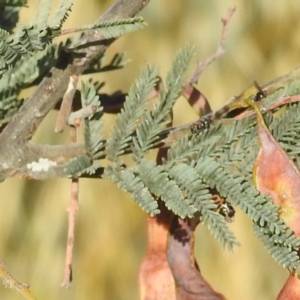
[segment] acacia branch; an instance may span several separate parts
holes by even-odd
[[[70,76],[78,76],[84,72],[95,59],[105,52],[107,48],[115,39],[103,40],[98,30],[91,30],[84,35],[81,44],[87,45],[78,50],[70,51],[66,49],[60,52],[56,65],[48,73],[31,96],[14,116],[1,133],[0,138],[0,181],[9,176],[18,169],[22,168],[27,164],[38,159],[32,152],[28,151],[28,141],[32,136],[44,118],[63,96],[67,89]],[[101,22],[114,19],[119,19],[133,17],[145,7],[150,0],[117,0],[96,22]],[[92,45],[89,45],[89,41],[98,41]]]

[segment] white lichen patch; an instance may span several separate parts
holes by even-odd
[[[57,165],[57,163],[46,158],[40,158],[38,162],[32,162],[27,164],[27,168],[35,172],[39,172],[43,171],[46,172],[52,167]]]

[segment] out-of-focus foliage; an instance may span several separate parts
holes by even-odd
[[[11,179],[0,185],[0,257],[17,278],[31,284],[33,293],[40,299],[70,299],[74,300],[93,299],[131,300],[138,298],[137,278],[138,268],[146,248],[145,213],[125,194],[108,181],[95,181],[81,180],[80,201],[81,207],[77,215],[75,242],[74,279],[71,290],[60,288],[62,278],[66,240],[68,199],[70,192],[70,182],[66,180],[53,180],[45,182],[24,181],[19,179]],[[255,80],[261,83],[286,72],[299,63],[299,1],[293,0],[271,2],[265,0],[243,1],[217,1],[201,0],[195,1],[152,0],[142,14],[149,26],[145,29],[128,35],[115,43],[109,53],[126,51],[132,62],[120,71],[105,74],[106,92],[122,89],[127,90],[147,60],[160,67],[160,73],[164,76],[171,65],[175,52],[187,42],[194,44],[198,60],[203,59],[214,51],[219,39],[221,27],[220,17],[224,17],[229,5],[237,4],[237,10],[230,25],[225,55],[206,70],[198,85],[215,108],[231,96],[238,93]],[[288,273],[277,265],[253,235],[251,222],[238,210],[235,223],[230,226],[241,244],[233,254],[223,250],[204,228],[200,228],[197,233],[196,254],[204,275],[213,286],[232,300],[275,299]],[[92,23],[113,1],[77,0],[65,27]],[[52,113],[34,137],[41,142],[56,143],[69,139],[67,135],[57,137],[52,129],[56,114]],[[181,123],[197,118],[183,99],[175,105],[175,123]],[[32,15],[30,9],[35,7],[36,1],[28,1],[29,9],[22,9],[21,23],[28,23]],[[11,291],[0,287],[0,298],[9,300],[18,297]],[[113,121],[115,117],[105,116]]]
[[[1,1],[0,4],[0,17],[1,15],[0,22],[0,27],[11,33],[11,32],[14,28],[16,23],[19,19],[19,11],[21,7],[26,5],[27,4],[27,0],[8,0],[6,1]]]

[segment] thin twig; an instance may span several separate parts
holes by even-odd
[[[82,119],[92,116],[99,110],[99,107],[100,106],[92,104],[94,105],[89,105],[81,109],[70,114],[68,120],[68,125],[72,125],[78,127],[80,124]]]
[[[61,30],[61,32],[57,35],[60,36],[70,34],[78,33],[79,32],[91,30],[96,29],[100,29],[100,31],[103,27],[101,23],[96,22],[95,24],[82,25],[82,26],[75,27]],[[133,18],[128,18],[128,22],[132,19],[132,20],[137,22],[139,21],[146,24],[143,19],[142,17],[133,17]],[[123,25],[119,25],[120,27]]]
[[[192,218],[182,219],[177,216],[174,216],[170,225],[168,238],[167,259],[175,281],[176,289],[176,300],[193,300],[202,299],[225,300],[224,296],[216,292],[204,278],[200,271],[194,256],[195,236],[195,232],[196,228],[199,223],[199,215],[197,215]]]
[[[0,263],[0,278],[2,279],[4,287],[6,287],[10,288],[23,296],[24,299],[29,300],[35,300],[35,298],[31,293],[29,289],[29,285],[24,283],[22,283],[15,279],[12,275],[7,269],[5,265],[1,262]]]
[[[75,214],[79,207],[78,201],[79,183],[77,178],[73,178],[75,179],[72,179],[71,190],[71,197],[70,206],[68,210],[69,215],[68,228],[68,235],[67,242],[66,257],[64,275],[63,281],[61,285],[62,286],[70,289],[70,285],[72,280],[73,273],[72,275],[72,261],[73,253],[74,241],[75,219]]]
[[[227,34],[229,21],[230,21],[233,14],[236,8],[237,7],[231,7],[228,12],[226,18],[222,19],[223,24],[220,42],[216,52],[205,60],[197,63],[197,66],[195,71],[191,78],[186,82],[182,93],[189,103],[196,111],[199,116],[205,115],[211,112],[211,108],[209,103],[207,99],[202,92],[195,88],[193,84],[197,83],[202,73],[206,67],[225,53],[225,42]]]
[[[70,79],[68,87],[64,95],[58,115],[55,130],[55,132],[62,132],[67,124],[68,118],[71,112],[73,99],[76,91],[76,88],[78,80],[78,76],[72,75],[74,76],[70,76]]]
[[[262,111],[263,112],[270,111],[278,107],[288,104],[293,103],[300,102],[300,95],[296,95],[292,96],[289,96],[278,99],[277,101],[269,104],[270,105],[265,106],[261,109]],[[242,119],[255,116],[255,112],[252,110],[247,110],[239,114],[232,119],[236,120],[242,120]]]
[[[37,161],[40,157],[31,157],[32,153],[28,153],[28,142],[31,138],[47,114],[62,98],[68,86],[70,77],[74,75],[78,76],[82,74],[100,55],[104,53],[109,46],[115,39],[105,40],[98,30],[92,30],[83,35],[82,42],[87,46],[72,52],[67,49],[62,49],[59,54],[56,64],[43,79],[35,91],[13,117],[0,134],[0,182],[10,176],[17,170],[23,168],[29,163],[33,161]],[[133,0],[129,1],[117,0],[96,22],[102,22],[133,17],[147,5],[150,0]],[[94,41],[97,40],[97,44],[89,45],[89,41]]]
[[[205,68],[220,57],[225,53],[225,42],[227,35],[228,30],[228,26],[233,14],[236,10],[236,6],[231,6],[233,7],[230,7],[227,14],[225,18],[222,19],[223,26],[222,29],[221,38],[216,52],[205,60],[200,62],[198,62],[196,70],[192,76],[189,83],[193,84],[197,83],[201,75]]]
[[[67,245],[66,254],[65,269],[64,273],[64,277],[63,281],[61,285],[69,289],[71,284],[73,275],[72,267],[73,247],[74,249],[75,215],[79,207],[78,197],[79,191],[79,178],[71,178],[71,193],[70,206],[68,210],[69,215]],[[77,143],[77,127],[70,126],[70,133],[71,143]]]

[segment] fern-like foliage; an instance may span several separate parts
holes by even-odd
[[[48,21],[47,24],[48,27],[52,29],[56,29],[61,28],[62,24],[66,21],[70,11],[73,4],[73,1],[71,0],[61,0],[57,8],[52,16]]]
[[[113,128],[111,136],[108,140],[106,150],[108,154],[107,158],[113,162],[112,167],[109,172],[105,172],[106,176],[117,182],[118,185],[126,191],[132,192],[134,199],[148,212],[152,215],[158,212],[158,203],[154,207],[152,203],[158,199],[164,201],[167,207],[182,217],[192,216],[196,211],[195,206],[187,200],[183,192],[178,185],[165,171],[162,166],[158,166],[154,163],[145,161],[144,157],[158,138],[159,134],[169,120],[169,114],[171,109],[179,95],[184,81],[184,74],[190,61],[192,56],[192,48],[186,47],[179,53],[175,59],[173,67],[168,74],[167,86],[167,91],[161,93],[159,99],[159,103],[151,112],[147,110],[148,99],[151,94],[158,79],[158,74],[155,68],[148,66],[143,72],[140,77],[131,88],[124,104],[124,108],[117,118],[115,127]],[[122,176],[116,176],[117,173],[125,174],[125,172],[120,166],[119,156],[123,154],[125,150],[133,142],[133,160],[139,163],[135,171],[129,173],[132,181],[128,181]],[[137,198],[142,196],[141,191],[147,194],[146,200]],[[136,137],[132,136],[133,131],[136,130]],[[137,182],[136,173],[140,175]]]
[[[2,75],[0,81],[0,112],[1,124],[6,123],[14,114],[24,102],[17,98],[21,90],[28,87],[32,84],[36,84],[41,76],[48,71],[55,61],[56,46],[47,47],[52,41],[53,37],[58,36],[71,8],[72,4],[72,0],[61,0],[57,8],[51,16],[52,1],[39,0],[33,19],[32,24],[27,26],[22,26],[15,34],[11,33],[18,20],[19,7],[26,5],[27,2],[23,0],[7,0],[0,3],[0,13],[4,14],[1,19],[2,25],[0,29],[0,75]],[[122,20],[87,26],[81,29],[86,30],[100,27],[104,36],[115,37],[125,32],[135,30],[141,27],[144,23],[140,17],[127,20]],[[123,61],[122,56],[117,55],[110,64],[103,68],[103,72],[113,68],[117,69],[122,67]],[[96,67],[93,71],[99,71]]]
[[[117,117],[116,121],[116,125],[112,131],[111,136],[108,140],[106,149],[109,154],[107,158],[112,161],[117,161],[119,156],[123,154],[125,149],[127,148],[129,144],[132,140],[132,134],[140,119],[146,112],[147,105],[149,97],[152,91],[157,80],[157,76],[158,74],[157,69],[150,66],[147,66],[130,90],[128,95],[124,104],[124,108],[121,113]]]
[[[51,1],[43,0],[39,0],[34,14],[32,20],[34,21],[31,23],[38,25],[36,26],[40,28],[43,27],[47,23],[51,10],[52,6],[52,2]]]
[[[52,42],[52,38],[57,35],[57,31],[61,29],[63,23],[66,19],[67,13],[70,9],[73,1],[67,0],[68,1],[62,0],[52,18],[50,18],[49,23],[47,23],[51,8],[52,1],[43,1],[41,0],[38,5],[34,19],[33,24],[29,26],[22,26],[14,36],[4,29],[0,29],[0,75],[6,70],[13,67],[20,59],[25,54],[43,50],[47,47],[48,44]]]
[[[192,134],[190,128],[171,131],[167,138],[172,141],[167,155],[159,165],[146,156],[166,135],[166,128],[170,123],[172,109],[181,92],[184,84],[186,71],[193,56],[192,47],[186,46],[177,55],[162,87],[155,100],[154,104],[150,105],[149,100],[158,81],[158,70],[148,64],[130,89],[122,110],[117,117],[109,138],[105,141],[102,134],[103,122],[103,112],[98,91],[103,85],[90,82],[83,82],[81,88],[82,109],[85,113],[82,117],[85,153],[69,162],[65,169],[70,176],[78,177],[85,173],[92,176],[101,169],[102,174],[113,181],[126,192],[130,193],[134,201],[146,212],[153,216],[159,213],[159,201],[164,202],[165,206],[175,214],[183,218],[193,217],[197,214],[204,225],[208,227],[211,233],[225,248],[232,250],[238,243],[225,218],[219,211],[214,195],[217,194],[231,205],[239,207],[253,221],[255,233],[278,263],[293,272],[300,266],[300,241],[279,217],[278,207],[273,204],[269,196],[260,194],[254,186],[252,180],[252,169],[259,149],[256,122],[255,118],[246,118],[240,121],[220,120],[214,122],[211,127],[197,134]],[[20,7],[26,4],[26,0],[4,0],[0,4],[0,125],[8,121],[24,102],[18,98],[21,90],[39,82],[43,76],[54,64],[58,50],[64,47],[78,50],[88,42],[97,43],[99,39],[113,39],[147,25],[141,17],[115,20],[83,26],[67,30],[61,29],[73,5],[73,0],[61,0],[52,14],[52,1],[39,0],[31,25],[21,27],[14,33],[14,29],[18,20]],[[264,115],[265,121],[274,136],[293,161],[300,167],[300,103],[285,105],[284,109],[276,108]],[[105,72],[122,68],[125,64],[124,54],[116,54],[108,64],[104,65],[104,55],[96,59],[85,73]],[[268,106],[281,98],[300,94],[300,80],[291,80],[276,92],[264,99],[264,105]],[[51,45],[54,38],[62,34],[76,33],[80,33],[59,46]],[[122,160],[122,155],[130,152],[132,161],[126,166]],[[103,157],[108,159],[108,167],[101,167],[100,161]]]
[[[299,256],[298,251],[300,244],[299,239],[294,236],[292,232],[288,229],[279,237],[274,238],[274,237],[270,232],[259,226],[254,225],[254,231],[258,238],[263,242],[265,247],[267,248],[271,255],[279,264],[293,272],[296,270],[300,263],[300,259]]]
[[[212,196],[208,189],[206,184],[202,181],[201,177],[197,171],[197,168],[184,164],[180,164],[174,166],[169,170],[171,175],[175,180],[181,188],[187,198],[199,212],[201,212],[203,224],[206,225],[218,241],[220,241],[222,245],[232,251],[234,246],[238,244],[233,233],[229,229],[225,220],[224,217],[216,212],[217,204],[213,201]]]
[[[185,48],[176,58],[166,81],[166,89],[160,92],[158,103],[152,110],[145,110],[145,103],[140,104],[143,108],[139,114],[138,107],[131,108],[129,105],[131,96],[120,115],[112,135],[115,139],[108,140],[107,147],[108,154],[113,163],[104,173],[126,191],[131,193],[135,201],[146,211],[152,215],[158,212],[155,201],[164,201],[167,207],[182,218],[191,216],[197,212],[201,212],[201,220],[221,244],[231,250],[238,243],[227,225],[224,217],[218,213],[217,206],[210,191],[215,190],[232,205],[240,207],[253,221],[256,235],[260,238],[276,261],[292,272],[299,266],[300,260],[299,251],[300,241],[279,217],[278,212],[278,207],[273,204],[269,196],[262,195],[257,191],[252,182],[252,169],[259,149],[256,122],[255,118],[246,118],[240,121],[216,120],[211,127],[197,134],[191,134],[189,129],[171,131],[168,140],[171,136],[174,140],[162,165],[157,165],[153,162],[146,160],[145,156],[164,134],[164,128],[169,120],[168,116],[173,105],[181,90],[184,79],[182,75],[186,69],[191,56],[190,48]],[[278,112],[275,118],[270,112],[265,114],[265,121],[274,136],[295,162],[299,165],[300,159],[299,143],[297,138],[300,134],[300,105],[296,103],[291,105],[293,109],[287,107],[283,110],[276,108]],[[300,82],[295,80],[265,99],[266,106],[283,97],[298,95],[300,90]],[[131,148],[134,166],[123,166],[119,157],[122,153]],[[145,81],[145,86],[139,85],[141,89],[151,86]]]
[[[0,82],[0,125],[8,122],[11,117],[15,114],[23,103],[23,101],[18,98],[20,93],[22,89],[27,88],[38,83],[41,79],[44,74],[52,67],[55,62],[56,57],[55,52],[56,49],[53,45],[46,50],[42,52],[38,52],[32,55],[24,55],[16,64],[13,68],[5,72],[5,74],[1,77]]]
[[[116,53],[113,57],[110,62],[104,65],[103,64],[104,60],[105,61],[106,58],[103,54],[103,57],[96,62],[90,66],[85,70],[84,74],[90,74],[94,73],[105,72],[109,71],[118,70],[124,67],[130,60],[126,59],[126,57],[124,53]]]
[[[160,199],[165,202],[167,208],[171,210],[177,215],[183,218],[188,217],[192,217],[196,210],[195,206],[191,203],[189,201],[180,187],[175,180],[172,179],[162,166],[157,166],[154,162],[148,161],[143,160],[139,166],[138,170],[142,180],[152,193],[156,195],[156,199]]]
[[[78,175],[85,173],[86,170],[90,170],[88,169],[93,165],[93,161],[90,157],[86,156],[78,156],[69,162],[66,167],[66,172],[71,176],[75,177]]]
[[[144,184],[136,173],[129,169],[124,169],[119,164],[118,166],[114,165],[114,169],[110,166],[105,169],[105,175],[113,181],[116,182],[119,187],[125,191],[131,193],[133,200],[137,202],[144,210],[152,216],[159,213],[158,204],[155,198],[148,188]]]
[[[52,6],[52,1],[39,0],[33,19],[32,24],[27,26],[23,25],[19,28],[15,34],[11,32],[17,21],[19,7],[25,5],[26,1],[8,0],[4,3],[0,4],[0,14],[2,9],[3,13],[12,11],[16,13],[16,19],[11,18],[9,24],[5,20],[5,16],[0,20],[3,20],[3,26],[0,30],[0,125],[6,123],[18,110],[24,101],[17,98],[21,90],[39,82],[40,78],[44,74],[52,67],[55,62],[58,47],[54,45],[49,46],[53,38],[62,33],[62,26],[67,18],[73,2],[72,0],[61,0],[55,11],[51,14]],[[86,26],[70,31],[70,33],[80,30],[84,31],[97,28],[101,31],[103,38],[108,38],[117,37],[125,33],[141,28],[146,23],[140,18],[130,18],[132,19],[119,20]],[[91,72],[105,71],[122,68],[125,62],[122,55],[116,55],[109,64],[102,68],[102,59],[96,62],[86,73]],[[64,45],[70,47],[73,42],[76,42],[76,38],[67,41]]]
[[[156,106],[153,111],[148,111],[144,113],[142,120],[136,131],[136,136],[133,140],[134,147],[133,148],[133,158],[138,161],[151,149],[154,143],[159,138],[159,134],[170,120],[169,117],[172,107],[179,96],[181,92],[185,77],[183,77],[193,56],[192,47],[186,46],[183,50],[179,52],[174,61],[173,66],[168,73],[166,81],[166,90],[161,91],[159,96],[159,105]]]
[[[100,163],[95,161],[98,157],[102,155],[104,150],[104,144],[102,134],[101,135],[103,124],[102,119],[103,113],[103,109],[101,105],[97,91],[94,85],[90,82],[86,83],[82,82],[81,91],[81,97],[83,110],[88,109],[92,112],[89,117],[83,118],[84,128],[84,143],[86,151],[86,156],[81,156],[77,157],[67,164],[66,169],[67,173],[73,176],[78,176],[81,174],[86,173],[90,175],[94,174],[96,170],[100,168]]]
[[[82,26],[73,30],[73,32],[86,31],[90,30],[97,29],[97,40],[101,35],[101,39],[110,39],[119,37],[127,33],[135,31],[142,28],[147,24],[142,17],[134,17],[130,18],[124,19],[119,19],[110,21],[102,22],[89,25]],[[69,48],[73,48],[81,46],[85,44],[83,37],[82,40],[69,46]],[[65,33],[69,33],[68,31]],[[91,42],[91,40],[88,41]]]
[[[176,57],[166,79],[166,87],[159,92],[157,101],[150,109],[148,100],[157,82],[158,71],[148,65],[131,88],[121,112],[118,117],[105,146],[98,135],[93,135],[93,131],[99,129],[92,129],[89,124],[85,130],[86,153],[90,160],[80,157],[78,166],[73,161],[71,166],[77,173],[93,163],[96,152],[96,158],[107,157],[111,163],[104,170],[104,175],[112,180],[122,189],[132,195],[133,200],[152,216],[159,213],[158,201],[163,201],[168,209],[182,218],[190,217],[200,213],[202,223],[206,225],[214,237],[226,248],[232,250],[238,243],[227,225],[225,217],[220,214],[212,193],[216,193],[230,204],[238,207],[252,219],[254,226],[254,231],[277,262],[293,272],[299,266],[300,260],[298,249],[300,245],[300,239],[296,237],[279,217],[278,207],[273,204],[269,196],[260,194],[252,183],[252,169],[259,149],[256,122],[256,118],[246,118],[240,121],[220,120],[214,122],[211,127],[197,134],[192,134],[189,128],[171,131],[167,137],[172,142],[167,155],[160,165],[146,158],[152,148],[157,145],[162,137],[166,138],[165,128],[170,121],[170,115],[173,105],[180,94],[185,80],[184,74],[192,57],[192,49],[186,46]],[[300,105],[296,103],[284,109],[276,108],[276,117],[270,111],[264,115],[265,121],[274,136],[295,162],[300,163],[299,139],[300,133]],[[283,97],[299,94],[300,83],[295,80],[265,99],[266,106]],[[131,153],[132,163],[127,166],[123,163],[121,156],[127,152]]]
[[[91,116],[84,119],[84,138],[86,151],[87,155],[93,159],[95,159],[102,155],[104,148],[103,138],[101,133],[103,124],[102,121],[103,111],[102,113],[103,108],[100,105],[99,97],[94,86],[90,83],[82,83],[81,91],[82,99],[82,104],[83,108],[88,106],[93,108],[96,112]]]
[[[52,35],[52,38],[61,34],[73,34],[77,32],[81,32],[66,40],[65,47],[69,49],[76,49],[84,47],[91,43],[96,44],[100,41],[106,39],[111,39],[119,37],[127,33],[132,32],[138,30],[142,28],[147,24],[142,17],[134,17],[132,18],[120,19],[92,24],[66,30],[60,30],[60,28],[56,29],[56,33]],[[91,67],[94,73],[96,70],[97,64]],[[116,57],[114,63],[115,64],[120,57]],[[93,36],[93,32],[97,32]],[[101,71],[100,67],[97,71]],[[88,33],[85,32],[88,31]],[[120,63],[117,64],[120,65]]]

